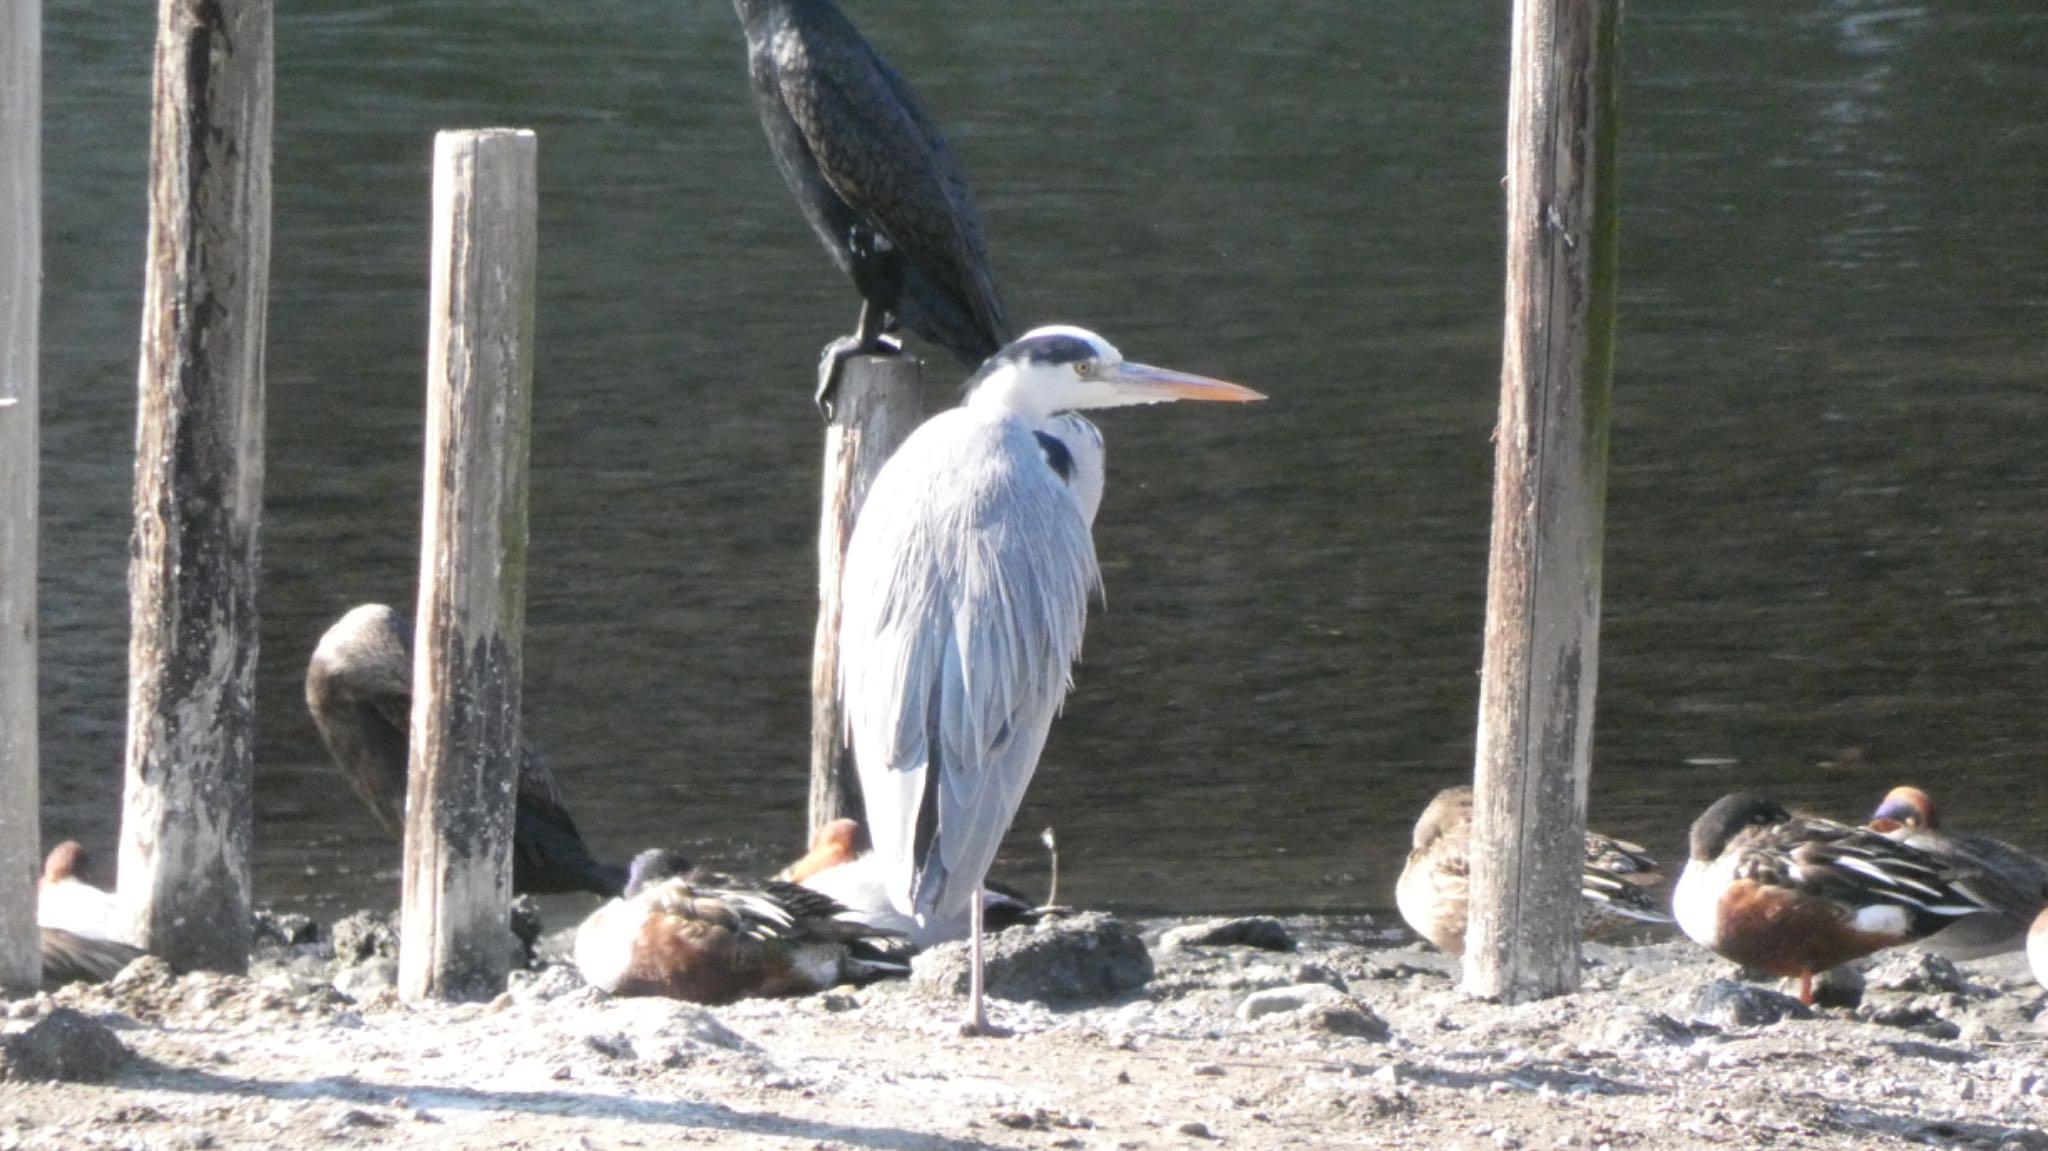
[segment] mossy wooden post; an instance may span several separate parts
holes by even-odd
[[[158,10],[149,188],[150,215],[140,357],[134,533],[130,565],[131,631],[126,781],[119,858],[119,892],[141,944],[177,967],[244,971],[250,943],[250,849],[257,654],[258,535],[263,477],[264,359],[271,204],[272,10],[269,0],[163,0]]]
[[[1597,669],[1618,222],[1614,161],[1619,0],[1516,0],[1508,129],[1506,324],[1478,744],[1465,987],[1470,993],[1513,1003],[1575,990],[1579,979],[1579,887]]]
[[[921,364],[913,356],[854,356],[845,362],[825,445],[819,537],[819,610],[814,649],[812,691],[813,709],[809,830],[813,834],[835,818],[862,816],[858,780],[847,744],[839,693],[840,582],[846,548],[864,498],[881,466],[918,424],[922,415]]]
[[[41,985],[34,876],[40,855],[37,688],[37,610],[39,453],[38,340],[41,265],[40,200],[40,0],[9,0],[0,6],[0,994],[33,992]]]
[[[529,131],[492,129],[437,133],[434,153],[425,484],[405,840],[399,990],[405,1000],[488,998],[503,990],[510,967],[511,850],[518,770],[537,233],[536,138]]]

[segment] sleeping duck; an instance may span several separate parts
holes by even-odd
[[[624,894],[599,908],[577,929],[573,958],[587,983],[621,996],[663,996],[709,1005],[728,1003],[741,998],[804,995],[842,983],[907,972],[907,965],[887,950],[894,933],[846,919],[844,907],[826,895],[779,880],[757,888],[740,886],[722,877],[698,875],[680,853],[654,848],[633,860]]]

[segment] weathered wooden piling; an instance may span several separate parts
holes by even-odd
[[[847,544],[869,487],[887,459],[918,424],[922,416],[921,365],[916,358],[907,355],[850,357],[843,365],[840,388],[826,438],[819,533],[819,612],[814,648],[812,691],[813,706],[809,834],[837,818],[862,816],[858,780],[846,738],[838,685],[841,576]]]
[[[0,6],[0,992],[31,992],[41,984],[34,876],[40,852],[37,687],[37,604],[39,476],[38,326],[40,310],[41,248],[40,199],[41,31],[40,0],[18,0]]]
[[[1514,10],[1509,136],[1506,323],[1478,744],[1465,988],[1473,994],[1513,1002],[1572,991],[1579,980],[1579,887],[1596,681],[1618,227],[1614,161],[1619,0],[1517,0]]]
[[[425,485],[405,843],[399,991],[405,1000],[487,998],[502,991],[510,968],[511,849],[518,771],[537,236],[536,138],[529,130],[492,129],[438,133],[435,139]]]
[[[120,898],[135,914],[135,934],[146,947],[178,967],[243,971],[250,941],[250,850],[257,619],[258,534],[263,476],[264,354],[271,210],[272,12],[270,0],[164,0],[159,6],[150,169],[148,251],[140,358],[134,538],[132,544],[129,726],[119,868]]]

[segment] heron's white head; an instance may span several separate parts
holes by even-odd
[[[1227,382],[1124,360],[1120,352],[1100,336],[1079,327],[1057,325],[1035,328],[991,356],[965,385],[967,406],[998,408],[1037,422],[1058,412],[1183,400],[1241,402],[1265,399],[1262,393]]]

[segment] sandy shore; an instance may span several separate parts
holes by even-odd
[[[1770,988],[1726,984],[1734,969],[1681,940],[1588,948],[1584,990],[1557,1000],[1504,1009],[1458,993],[1453,962],[1423,945],[1388,946],[1382,926],[1359,920],[1293,919],[1256,935],[1293,949],[1190,944],[1187,922],[1139,923],[1153,972],[1141,989],[1095,1003],[998,1001],[995,1014],[1013,1038],[964,1040],[956,1032],[957,947],[921,956],[914,978],[787,1001],[751,1001],[720,1008],[605,997],[558,963],[515,974],[512,990],[491,1004],[407,1008],[381,989],[385,959],[339,964],[331,942],[267,947],[251,977],[182,976],[146,959],[103,988],[76,987],[6,1005],[4,1031],[13,1036],[67,1007],[106,1024],[133,1055],[103,1082],[0,1082],[0,1148],[619,1148],[706,1144],[739,1148],[1076,1148],[1237,1147],[1600,1148],[1949,1146],[2048,1149],[2048,999],[2015,956],[1954,966],[1905,951],[1872,964],[1856,1004],[1760,1023],[1786,1003]],[[1014,928],[1011,943],[1069,927]]]

